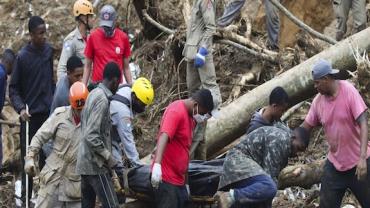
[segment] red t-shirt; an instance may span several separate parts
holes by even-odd
[[[158,137],[161,133],[165,133],[169,136],[169,140],[163,154],[161,165],[162,173],[162,180],[168,183],[175,185],[185,185],[185,175],[187,171],[189,163],[189,153],[192,141],[192,132],[195,125],[193,118],[189,114],[186,108],[183,100],[175,101],[168,106],[165,111],[161,121],[160,131]]]
[[[112,38],[106,38],[104,32],[103,28],[98,28],[91,33],[87,40],[86,46],[84,52],[85,56],[93,61],[93,69],[91,78],[93,82],[98,82],[103,80],[103,73],[105,65],[109,62],[113,61],[117,63],[121,69],[121,73],[123,73],[123,59],[128,58],[131,54],[130,45],[128,37],[125,32],[117,28],[115,30],[114,34]],[[126,83],[126,79],[122,82]]]

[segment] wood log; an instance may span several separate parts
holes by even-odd
[[[267,82],[248,92],[220,110],[220,115],[217,119],[211,118],[208,123],[206,133],[207,151],[207,155],[212,155],[244,134],[249,121],[255,110],[262,107],[267,104],[269,95],[273,88],[280,86],[286,90],[291,99],[294,104],[313,96],[315,93],[313,86],[311,71],[312,67],[320,58],[326,59],[332,62],[334,68],[342,70],[356,70],[356,62],[350,50],[350,44],[357,46],[360,52],[369,51],[370,45],[370,39],[368,38],[370,34],[370,27],[346,39],[318,54]]]
[[[288,166],[281,171],[278,178],[278,189],[284,189],[288,187],[297,186],[304,188],[309,188],[313,185],[319,183],[323,172],[323,167],[325,163],[325,162],[324,158],[323,160],[314,161],[314,162],[307,164],[300,164],[292,166]]]

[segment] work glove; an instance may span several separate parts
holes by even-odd
[[[32,177],[34,177],[36,172],[35,169],[35,165],[34,158],[30,156],[26,156],[25,158],[25,162],[24,169],[27,174]]]
[[[118,162],[114,159],[112,155],[111,154],[107,161],[107,164],[110,169],[112,169],[117,166]]]
[[[186,190],[189,198],[191,195],[190,188],[189,184],[185,184]]]
[[[204,66],[205,62],[205,56],[208,55],[208,50],[206,48],[202,47],[201,47],[196,55],[194,63],[196,68],[200,68],[200,67]]]
[[[158,189],[159,185],[162,180],[162,177],[161,164],[157,163],[154,163],[151,176],[151,183],[153,188]]]

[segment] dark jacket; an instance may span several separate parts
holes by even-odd
[[[11,77],[9,88],[9,95],[13,106],[18,113],[23,109],[25,109],[26,103],[29,107],[29,114],[48,113],[52,102],[55,85],[53,78],[53,51],[50,45],[46,43],[42,49],[37,49],[29,43],[21,49],[16,59]]]
[[[261,110],[257,110],[259,111],[256,111],[252,117],[252,118],[247,129],[247,131],[246,133],[248,134],[258,128],[264,126],[270,126],[274,125],[268,121],[266,121],[262,116]]]
[[[7,75],[6,70],[4,65],[0,64],[0,114],[2,110],[4,105],[6,92],[7,84]]]

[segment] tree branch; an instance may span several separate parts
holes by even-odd
[[[276,0],[270,0],[270,2],[274,5],[282,12],[293,22],[302,29],[306,31],[312,35],[324,41],[334,45],[335,43],[336,45],[337,41],[318,32],[307,25],[296,17],[288,10],[281,4]]]
[[[230,40],[225,39],[217,40],[217,42],[224,44],[226,44],[234,47],[244,51],[250,54],[263,59],[267,60],[271,62],[275,63],[279,62],[277,60],[277,56],[271,56],[266,54],[262,52],[258,52],[245,46]]]
[[[249,40],[248,40],[242,36],[238,35],[234,33],[226,32],[219,36],[223,37],[226,39],[218,40],[217,42],[235,47],[251,54],[255,56],[272,62],[277,63],[277,57],[278,53],[271,51],[265,49],[261,47]],[[146,21],[147,21],[162,31],[167,34],[173,34],[177,31],[168,28],[162,25],[156,21],[152,18],[150,16],[146,11],[147,10],[142,10],[143,17],[144,17]],[[252,49],[250,49],[240,44],[244,44],[249,46],[259,51],[261,52],[258,52]]]
[[[146,21],[147,21],[158,28],[159,29],[167,34],[174,34],[175,32],[175,30],[172,30],[162,25],[149,16],[146,10],[142,10],[142,13]]]

